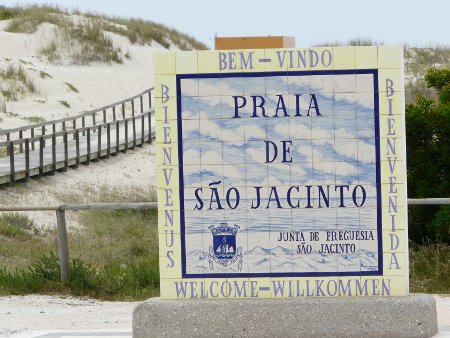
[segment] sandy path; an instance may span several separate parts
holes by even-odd
[[[105,302],[89,299],[83,299],[71,297],[60,297],[40,295],[29,295],[27,296],[16,296],[0,297],[0,337],[7,337],[16,333],[39,330],[78,330],[101,329],[105,330],[124,329],[131,330],[132,322],[132,311],[138,302]],[[438,322],[440,329],[439,337],[450,337],[450,295],[448,296],[435,296],[438,314]]]

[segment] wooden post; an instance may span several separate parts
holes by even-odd
[[[114,154],[113,154],[114,156],[118,155],[119,151],[120,139],[120,132],[119,128],[120,126],[119,121],[114,122],[116,123],[116,149]]]
[[[111,144],[110,127],[110,123],[108,123],[107,126],[107,158],[109,158],[111,153]]]
[[[61,282],[67,282],[69,278],[69,253],[68,244],[66,223],[65,216],[65,210],[57,210],[56,213],[57,220],[58,240],[58,251],[60,262]]]
[[[82,126],[83,130],[82,134],[84,137],[85,133],[85,129],[84,131],[85,125],[85,116],[82,116]]]
[[[56,170],[56,135],[54,134],[52,134],[52,168],[51,175],[55,175],[54,174]]]
[[[23,137],[23,132],[21,129],[19,132],[19,139],[22,139]],[[23,143],[20,143],[20,153],[23,153]]]
[[[90,128],[87,128],[87,157],[86,164],[89,164],[90,160],[91,147],[90,144]]]
[[[140,99],[140,103],[141,115],[144,111],[143,102],[143,97],[141,94]]]
[[[11,141],[10,140],[10,133],[5,134],[7,135],[7,142]],[[9,153],[10,149],[9,151],[9,146],[7,146],[7,156],[11,155]]]
[[[115,106],[112,107],[113,117],[113,121],[117,120],[116,119],[116,113]]]
[[[134,107],[134,99],[131,101],[132,105],[132,116],[136,115],[135,114]]]
[[[140,147],[142,147],[145,141],[145,115],[143,114],[139,115],[141,116],[141,140]]]
[[[15,168],[14,149],[14,143],[15,142],[11,141],[8,143],[8,147],[10,159],[10,184],[13,184],[15,181]]]
[[[34,152],[35,148],[35,144],[34,140],[31,142],[31,150],[33,150]],[[35,135],[34,130],[34,128],[31,128],[31,139],[34,139],[34,135]]]
[[[46,127],[44,126],[42,126],[41,133],[42,136],[46,135]],[[45,139],[41,138],[41,139],[43,142],[43,147],[45,147],[45,143],[46,143]]]
[[[97,144],[98,142],[97,155],[96,162],[100,160],[101,154],[101,125],[99,125],[98,128],[97,139],[98,137]]]
[[[80,153],[79,136],[79,130],[76,130],[75,133],[76,151],[76,163],[75,168],[79,168],[78,167],[80,163]]]
[[[64,147],[64,167],[62,170],[63,172],[67,171],[67,167],[69,166],[69,162],[68,145],[68,136],[67,131],[64,131],[63,139]]]
[[[148,139],[148,143],[151,144],[152,142],[152,130],[151,125],[152,127],[151,120],[151,112],[149,112],[148,115],[148,132],[149,134]]]
[[[125,124],[125,146],[124,151],[126,152],[128,149],[128,119],[126,119],[124,120]]]
[[[125,103],[122,103],[122,119],[125,119]]]
[[[30,177],[30,142],[28,138],[25,141],[25,180],[28,181]]]
[[[132,118],[133,137],[133,148],[136,147],[136,119],[134,115]]]
[[[73,130],[74,130],[78,129],[76,127],[76,119],[75,119],[72,121],[73,125]],[[73,139],[75,139],[76,135],[75,137],[75,133],[73,136]]]
[[[153,107],[152,106],[151,93],[151,89],[148,93],[149,99],[149,108]]]
[[[103,123],[106,123],[106,109],[104,109],[103,112]]]
[[[96,114],[95,111],[92,115],[92,125],[96,125]]]
[[[39,176],[43,175],[43,168],[44,158],[43,154],[45,145],[45,141],[43,137],[41,136],[39,140]]]

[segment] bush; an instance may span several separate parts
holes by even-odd
[[[419,97],[416,104],[406,106],[407,167],[408,171],[408,197],[415,198],[449,197],[450,187],[450,162],[448,157],[450,153],[450,101],[447,95],[450,91],[450,73],[448,69],[428,71],[425,78],[428,86],[436,89],[439,96],[438,102],[429,98]],[[449,210],[448,206],[410,206],[409,211],[409,233],[410,239],[417,243],[421,243],[427,240],[450,242],[450,233]]]

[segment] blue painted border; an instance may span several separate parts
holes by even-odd
[[[305,71],[258,72],[252,73],[220,73],[198,74],[176,74],[177,107],[178,133],[179,173],[180,218],[181,248],[182,272],[182,278],[207,278],[274,277],[305,277],[344,276],[383,276],[382,217],[380,152],[379,105],[378,69],[359,69],[355,70],[327,70]],[[378,249],[378,271],[332,272],[290,272],[282,273],[278,272],[272,273],[248,273],[186,274],[186,267],[185,219],[184,212],[183,150],[182,143],[182,126],[181,85],[181,79],[212,78],[249,77],[293,76],[324,75],[332,75],[334,74],[338,75],[351,74],[372,74],[374,83],[374,108],[376,163],[377,207],[377,227]]]

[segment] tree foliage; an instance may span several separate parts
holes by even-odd
[[[407,105],[406,110],[407,161],[408,175],[408,197],[415,198],[450,197],[450,69],[429,69],[425,78],[428,87],[436,88],[440,96],[437,101],[424,97],[418,97],[416,104]],[[416,242],[422,242],[426,240],[450,242],[450,206],[410,206],[409,211],[409,238]]]

